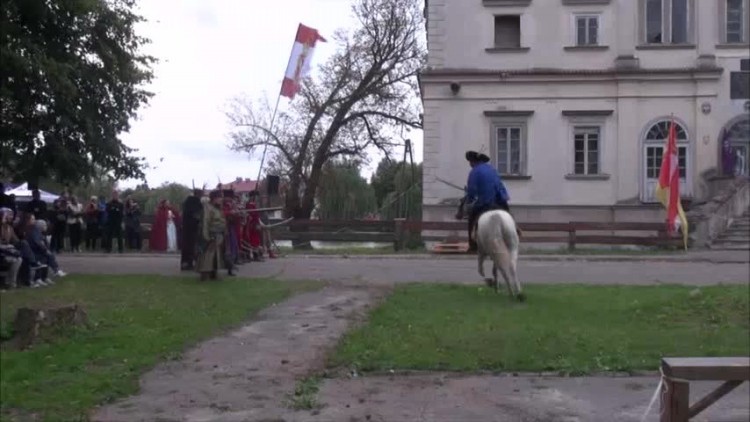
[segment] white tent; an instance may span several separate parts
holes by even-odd
[[[5,191],[6,196],[12,194],[16,196],[17,200],[31,200],[32,196],[32,191],[28,189],[28,185],[29,184],[25,183],[13,189]],[[59,196],[39,189],[40,195],[40,199],[47,203],[53,203]]]

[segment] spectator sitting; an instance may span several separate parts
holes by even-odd
[[[50,249],[43,234],[47,229],[47,225],[45,221],[37,221],[31,214],[27,219],[25,227],[27,232],[27,239],[31,249],[39,262],[48,266],[52,271],[54,276],[59,277],[63,277],[67,274],[62,271],[59,267],[54,254]],[[47,284],[52,284],[54,283],[49,276],[45,282]]]
[[[17,281],[17,276],[22,263],[21,255],[14,245],[12,241],[17,240],[12,226],[13,214],[12,210],[8,208],[0,208],[0,266],[7,269],[4,281],[5,286],[12,289],[16,287]]]
[[[31,287],[39,287],[47,285],[41,281],[46,272],[46,266],[42,265],[38,262],[29,245],[26,241],[18,238],[12,224],[11,219],[12,211],[5,209],[0,214],[2,217],[2,225],[0,229],[0,251],[9,261],[11,270],[7,276],[7,285],[12,288],[16,285],[16,278],[20,269],[22,264],[26,264],[29,272],[28,277]],[[13,272],[14,265],[18,265],[18,268]],[[20,257],[20,262],[17,261]]]

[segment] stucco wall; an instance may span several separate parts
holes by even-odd
[[[750,57],[746,47],[718,48],[720,27],[714,1],[693,2],[697,18],[692,47],[684,49],[639,49],[637,0],[614,0],[605,5],[565,6],[562,1],[532,0],[528,7],[485,7],[481,0],[429,0],[429,66],[433,69],[484,69],[496,72],[493,78],[457,73],[448,76],[425,78],[422,83],[424,110],[424,202],[426,209],[461,195],[459,191],[440,182],[437,177],[463,187],[469,168],[462,155],[468,149],[479,149],[491,154],[490,118],[484,116],[487,111],[534,111],[527,119],[527,180],[506,180],[514,206],[549,207],[559,216],[567,215],[566,206],[590,206],[599,215],[607,215],[601,208],[620,204],[638,204],[643,190],[644,166],[643,139],[645,132],[656,120],[674,115],[687,131],[689,138],[688,168],[689,179],[683,193],[699,202],[706,199],[709,189],[701,174],[717,169],[719,161],[719,133],[727,123],[745,114],[745,100],[730,100],[730,72],[740,69],[739,59]],[[572,120],[562,115],[562,110],[612,110],[612,114],[602,118],[601,171],[610,177],[603,180],[569,180],[564,177],[573,170]],[[643,72],[637,75],[525,76],[499,76],[503,70],[538,68],[569,69],[615,69],[617,56],[636,57]],[[522,14],[522,46],[530,48],[526,52],[495,53],[484,51],[493,41],[493,14]],[[609,48],[593,51],[573,51],[563,48],[572,44],[572,14],[577,12],[601,12],[602,22],[601,40]],[[649,69],[695,68],[706,64],[721,67],[725,71],[708,76],[681,72],[656,75],[649,73]],[[460,82],[460,92],[452,93],[450,82]]]

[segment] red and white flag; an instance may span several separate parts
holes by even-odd
[[[312,58],[316,42],[319,41],[326,42],[325,38],[321,37],[316,29],[299,24],[294,45],[292,51],[281,89],[281,95],[293,99],[300,88],[301,81],[310,72]]]
[[[676,127],[673,117],[669,129],[668,138],[663,152],[663,156],[658,183],[655,193],[657,198],[667,210],[667,232],[671,235],[679,229],[682,231],[684,245],[687,250],[688,238],[688,223],[680,201],[679,185],[680,181],[678,153],[676,138]]]

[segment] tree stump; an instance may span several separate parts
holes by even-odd
[[[22,308],[18,309],[16,315],[13,325],[14,332],[13,340],[19,349],[25,349],[42,340],[50,340],[57,334],[64,330],[76,327],[84,326],[88,326],[88,317],[85,311],[75,304],[60,307],[41,309]]]

